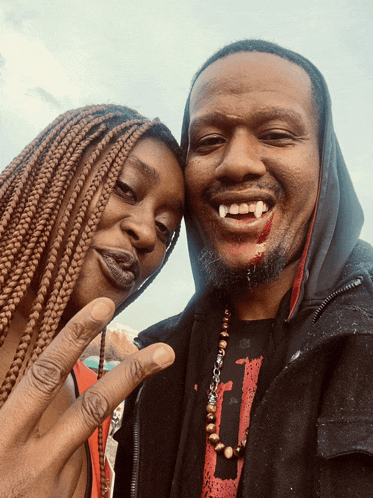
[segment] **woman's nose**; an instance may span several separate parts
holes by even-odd
[[[215,177],[219,180],[228,179],[232,181],[239,182],[263,176],[266,174],[266,169],[258,150],[258,146],[255,142],[255,138],[251,137],[249,133],[243,129],[235,133],[231,138],[227,148],[222,163],[215,169]]]
[[[157,239],[156,229],[154,219],[154,217],[144,213],[140,214],[139,214],[125,218],[121,223],[121,229],[128,234],[134,247],[139,251],[149,253],[153,251],[155,247]]]

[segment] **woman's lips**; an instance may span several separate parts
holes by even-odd
[[[106,249],[101,249],[95,248],[100,255],[103,262],[106,273],[115,286],[122,289],[127,289],[133,285],[134,281],[136,281],[140,274],[140,267],[137,258],[130,252],[118,250]]]

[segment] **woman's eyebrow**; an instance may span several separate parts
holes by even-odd
[[[140,169],[144,175],[151,178],[155,184],[159,184],[161,180],[160,176],[157,170],[151,166],[145,163],[135,156],[127,157],[127,161],[131,163],[136,167]],[[184,212],[184,206],[180,199],[169,199],[168,204],[172,210],[181,214],[181,216]]]
[[[127,161],[131,163],[141,170],[143,174],[153,179],[154,183],[158,184],[160,181],[160,176],[156,169],[149,165],[145,163],[135,156],[127,157]]]
[[[181,200],[179,199],[170,199],[168,202],[168,204],[171,208],[172,210],[181,215],[183,215],[185,210],[185,208]]]

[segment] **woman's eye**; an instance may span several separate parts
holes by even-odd
[[[172,233],[165,224],[161,223],[163,222],[156,221],[156,224],[157,230],[162,241],[163,242],[166,244],[167,244],[170,242]]]
[[[115,193],[120,196],[124,198],[128,202],[134,203],[137,199],[137,197],[134,191],[126,184],[118,180],[114,188]]]

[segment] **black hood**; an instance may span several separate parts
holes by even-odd
[[[302,300],[319,299],[325,298],[336,285],[341,275],[343,269],[358,239],[364,220],[363,212],[352,184],[333,126],[330,96],[324,81],[324,99],[323,134],[321,138],[320,180],[318,201],[308,235],[306,244],[297,272],[294,283],[291,305],[291,315],[297,310]]]
[[[289,318],[293,317],[303,300],[323,299],[334,289],[348,258],[358,239],[364,219],[362,210],[356,195],[333,128],[330,96],[323,75],[307,60],[317,74],[319,81],[319,91],[322,95],[323,106],[321,110],[320,139],[320,174],[318,199],[302,256],[297,271],[293,286]],[[188,246],[193,275],[197,292],[202,291],[206,286],[206,279],[199,262],[199,257],[203,247],[203,241],[188,211],[185,218],[188,240]],[[185,148],[187,144],[187,130],[189,122],[189,98],[184,118],[182,144]]]

